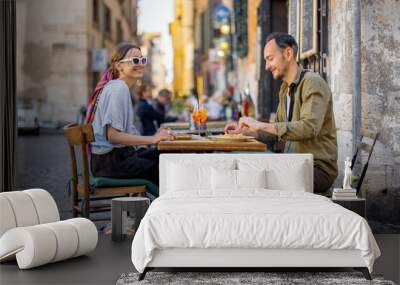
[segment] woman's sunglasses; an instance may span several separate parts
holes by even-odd
[[[130,62],[135,65],[146,65],[147,63],[147,57],[131,57],[129,58],[128,58],[120,60],[120,62]]]

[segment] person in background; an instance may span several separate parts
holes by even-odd
[[[174,122],[178,120],[178,118],[174,116],[169,116],[170,107],[172,99],[172,94],[170,90],[166,89],[161,89],[158,94],[157,98],[155,100],[154,108],[160,113],[162,114],[164,118],[164,122]]]
[[[142,78],[147,59],[143,56],[139,47],[131,44],[120,44],[111,55],[110,67],[103,75],[89,99],[88,110],[85,122],[92,125],[95,139],[91,144],[91,171],[94,176],[117,178],[139,178],[146,179],[158,185],[158,152],[155,148],[139,149],[138,146],[156,144],[161,141],[175,139],[170,129],[159,128],[152,136],[141,136],[133,124],[134,118],[134,110],[130,90],[138,80]]]
[[[207,114],[208,120],[213,121],[221,119],[221,115],[223,110],[223,107],[221,103],[222,101],[222,91],[216,91],[213,96],[209,97],[205,96],[203,96],[203,103],[205,107],[207,110]]]
[[[159,126],[166,121],[163,114],[159,112],[153,107],[152,102],[152,97],[151,88],[147,85],[143,85],[138,88],[137,93],[139,100],[137,109],[138,115],[142,124],[142,134],[146,136],[147,135],[154,135],[157,130],[157,126]]]
[[[250,134],[265,142],[273,140],[286,141],[284,152],[295,153],[312,153],[314,158],[314,192],[325,194],[337,177],[337,142],[331,92],[328,85],[321,76],[311,71],[303,69],[296,61],[298,46],[295,40],[291,35],[284,33],[273,33],[267,37],[264,52],[264,58],[266,62],[266,69],[270,71],[274,79],[279,79],[283,81],[279,94],[279,103],[274,124],[261,122],[249,117],[242,117],[238,123],[230,123],[225,128],[226,132]]]
[[[229,121],[237,119],[237,114],[238,108],[237,104],[233,98],[233,86],[229,85],[228,86],[223,92],[223,96],[222,99],[221,104],[223,107],[222,115],[222,119]]]

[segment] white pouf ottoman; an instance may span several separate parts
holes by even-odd
[[[86,254],[94,250],[97,244],[98,238],[98,233],[94,223],[87,219],[83,218],[76,218],[63,221],[59,221],[59,213],[55,202],[49,193],[42,189],[31,189],[31,190],[8,192],[0,193],[0,262],[16,258],[18,265],[20,269],[26,269]]]

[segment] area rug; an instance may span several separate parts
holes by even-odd
[[[392,281],[384,280],[382,276],[376,275],[372,275],[373,281],[366,280],[361,273],[357,272],[148,272],[144,280],[138,281],[139,273],[132,273],[122,274],[116,284],[119,285],[131,285],[138,284],[142,285],[149,284],[155,284],[160,285],[167,284],[176,285],[197,284],[230,285],[234,284],[241,285],[251,284],[292,285],[302,284],[347,285],[369,284],[384,285],[396,285]]]

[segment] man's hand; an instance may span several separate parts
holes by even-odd
[[[259,131],[261,128],[262,130],[262,125],[263,123],[256,120],[250,117],[241,117],[239,121],[239,127],[242,128],[247,128],[253,131]]]
[[[260,131],[264,131],[268,133],[276,135],[277,133],[277,131],[274,124],[261,122],[249,117],[242,117],[239,121],[239,127],[242,128],[247,128],[251,130],[252,131],[256,132]]]
[[[239,127],[239,124],[235,122],[231,122],[227,124],[224,129],[225,133],[232,134],[242,134],[248,136],[257,137],[257,133],[256,132],[251,130],[247,127],[243,126],[244,127]]]

